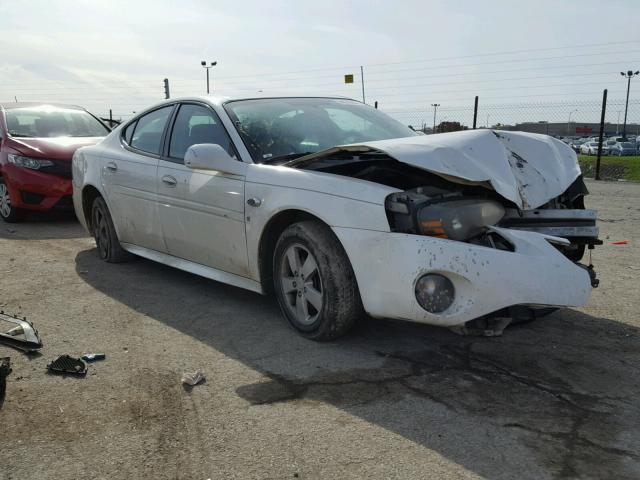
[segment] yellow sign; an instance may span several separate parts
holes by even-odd
[[[354,75],[352,74],[348,74],[344,75],[344,80],[345,84],[349,84],[354,83]]]

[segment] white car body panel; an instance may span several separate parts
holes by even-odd
[[[218,172],[191,170],[183,165],[161,160],[158,170],[158,187],[159,217],[167,250],[170,255],[239,275],[247,275],[248,269],[244,219],[244,177],[223,174]],[[167,176],[176,180],[177,184],[172,187],[167,186],[161,179]]]
[[[589,274],[555,249],[544,235],[527,231],[498,229],[517,249],[513,252],[431,237],[391,232],[385,209],[385,197],[399,189],[363,180],[285,166],[255,165],[222,105],[224,98],[192,97],[184,100],[207,103],[216,111],[234,143],[241,161],[246,162],[246,177],[211,171],[191,170],[181,165],[154,159],[135,163],[136,156],[120,142],[120,126],[99,144],[77,150],[73,163],[74,204],[79,221],[87,228],[82,197],[83,188],[89,186],[98,190],[108,205],[123,248],[135,254],[215,280],[259,292],[267,291],[260,281],[259,246],[265,227],[280,213],[295,210],[305,212],[327,224],[340,240],[351,262],[366,312],[374,317],[393,318],[446,326],[455,325],[512,305],[584,306],[591,290]],[[563,192],[580,174],[574,151],[561,142],[542,135],[479,130],[429,136],[419,136],[339,147],[298,159],[302,162],[340,150],[383,151],[397,160],[437,174],[455,182],[483,184],[524,209],[539,207]],[[458,295],[453,305],[442,314],[429,314],[417,304],[414,289],[417,278],[427,272],[443,273],[452,279]],[[166,188],[161,179],[168,174],[177,180],[175,188]],[[121,178],[116,180],[106,165],[116,161]],[[147,178],[136,184],[133,180],[155,169],[153,184]],[[259,206],[246,205],[249,199],[259,200]],[[136,168],[151,168],[141,175]]]

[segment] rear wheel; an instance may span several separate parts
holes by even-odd
[[[120,263],[128,260],[133,256],[122,248],[117,236],[107,205],[102,197],[97,197],[93,202],[91,214],[91,226],[99,255],[101,259],[111,263]]]
[[[305,337],[318,341],[327,341],[343,335],[352,327],[363,311],[358,288],[350,262],[342,246],[334,235],[326,226],[314,221],[306,221],[291,225],[282,234],[276,245],[273,261],[274,283],[274,290],[284,316],[295,329]]]
[[[11,200],[8,188],[3,178],[0,178],[0,217],[5,221],[10,223],[14,223],[20,221],[23,217],[23,211],[19,209],[12,206]]]

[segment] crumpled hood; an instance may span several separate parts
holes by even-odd
[[[462,183],[484,184],[492,188],[499,194],[524,209],[537,208],[563,193],[581,173],[575,152],[563,142],[546,135],[518,132],[497,131],[482,129],[368,142],[337,147],[294,160],[287,165],[294,166],[316,158],[325,157],[339,151],[351,151],[355,152],[380,151],[399,161]]]

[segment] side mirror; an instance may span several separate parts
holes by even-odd
[[[195,144],[188,148],[185,154],[184,161],[185,166],[191,169],[195,169],[217,171],[224,173],[244,176],[246,172],[246,164],[233,158],[218,144]]]

